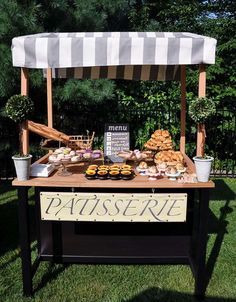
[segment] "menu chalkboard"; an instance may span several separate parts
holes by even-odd
[[[116,155],[120,152],[120,151],[129,149],[130,147],[130,139],[129,128],[129,124],[117,124],[113,123],[115,124],[105,124],[104,146],[104,154],[106,158],[113,162],[121,162],[124,160],[120,157]]]

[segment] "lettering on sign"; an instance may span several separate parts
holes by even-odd
[[[187,194],[178,193],[170,194],[165,193],[147,194],[123,194],[94,193],[78,193],[46,192],[42,192],[40,194],[41,220],[81,221],[103,221],[132,222],[181,222],[186,221],[187,203]]]

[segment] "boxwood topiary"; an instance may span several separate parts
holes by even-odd
[[[21,123],[29,118],[29,117],[32,113],[34,109],[34,104],[32,100],[28,96],[20,95],[13,95],[13,96],[9,98],[7,102],[5,107],[6,115],[15,122],[17,123]]]
[[[32,113],[34,109],[34,104],[32,100],[28,96],[20,95],[13,95],[13,96],[9,98],[6,104],[5,108],[5,112],[6,116],[13,120],[14,122],[19,123],[19,154],[15,155],[17,157],[28,157],[28,155],[27,154],[23,155],[23,150],[21,137],[22,133],[22,123],[28,119]]]
[[[197,123],[204,124],[207,119],[216,112],[216,107],[214,101],[210,98],[202,97],[200,98],[196,98],[192,100],[189,106],[189,114],[192,120]]]

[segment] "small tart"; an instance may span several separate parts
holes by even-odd
[[[96,165],[89,165],[88,169],[91,170],[95,170],[99,167]]]
[[[103,169],[105,170],[100,170],[96,173],[100,176],[104,176],[108,174],[107,170]]]
[[[96,171],[94,170],[86,170],[85,174],[86,172],[86,175],[92,176],[96,174]]]
[[[109,168],[109,166],[107,165],[102,165],[98,166],[99,171],[100,170],[104,170],[104,169],[108,170]]]
[[[116,164],[114,164],[110,166],[110,168],[111,170],[116,169],[120,169],[120,166]]]
[[[133,168],[129,165],[122,165],[121,169],[122,167],[122,170],[131,170]]]
[[[110,175],[115,176],[119,175],[119,171],[113,170],[112,169],[109,173]]]
[[[121,170],[118,168],[110,168],[110,171],[115,171],[119,172]]]
[[[126,175],[127,176],[131,175],[131,171],[129,170],[122,170],[121,173],[122,175]]]

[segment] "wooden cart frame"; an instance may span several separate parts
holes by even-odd
[[[150,183],[139,177],[121,186],[120,183],[110,181],[92,183],[85,180],[79,167],[74,167],[74,175],[65,179],[53,175],[49,179],[33,178],[27,181],[14,180],[13,185],[18,187],[19,211],[19,223],[24,295],[31,296],[33,292],[32,279],[41,260],[48,260],[59,263],[143,263],[160,264],[164,263],[173,264],[182,263],[190,265],[195,279],[195,295],[203,298],[207,286],[205,261],[206,257],[207,235],[207,222],[209,206],[209,190],[214,188],[214,183],[210,181],[206,183],[182,184],[165,180]],[[172,232],[171,225],[167,226],[161,235],[157,232],[154,237],[154,249],[151,253],[152,244],[145,236],[139,235],[127,238],[121,236],[119,241],[114,241],[118,248],[121,243],[126,245],[127,254],[121,255],[108,250],[106,254],[102,255],[100,250],[91,243],[84,253],[71,247],[71,256],[62,251],[68,246],[63,246],[62,240],[63,232],[68,236],[67,223],[59,221],[46,223],[40,220],[40,192],[53,190],[78,192],[91,192],[98,191],[114,193],[119,192],[160,192],[188,192],[188,210],[187,225],[181,225],[179,237],[171,237],[168,231]],[[181,124],[180,149],[189,168],[193,172],[195,168],[192,162],[185,153],[186,101],[186,64],[180,64],[181,100]],[[38,256],[34,264],[31,263],[30,232],[31,226],[29,220],[28,187],[35,187],[35,203],[37,230]],[[52,79],[53,69],[47,68],[46,76],[47,80],[47,104],[48,126],[53,127]],[[199,80],[198,97],[206,97],[206,65],[203,61],[199,63]],[[28,68],[15,64],[21,67],[21,95],[28,95],[29,87],[29,77]],[[23,151],[26,155],[29,151],[29,133],[26,121],[22,135]],[[197,138],[197,155],[201,154],[204,147],[204,135],[198,125]],[[99,239],[104,244],[114,239],[112,235],[105,238],[96,234],[92,236],[95,243]],[[51,241],[50,247],[45,253],[41,240]],[[139,255],[134,253],[141,243],[142,247]],[[47,161],[47,155],[39,160],[40,164]],[[93,245],[95,255],[89,253]],[[148,234],[150,229],[146,223],[145,229]],[[80,222],[70,222],[70,226],[76,225]],[[48,230],[50,234],[47,236]]]

